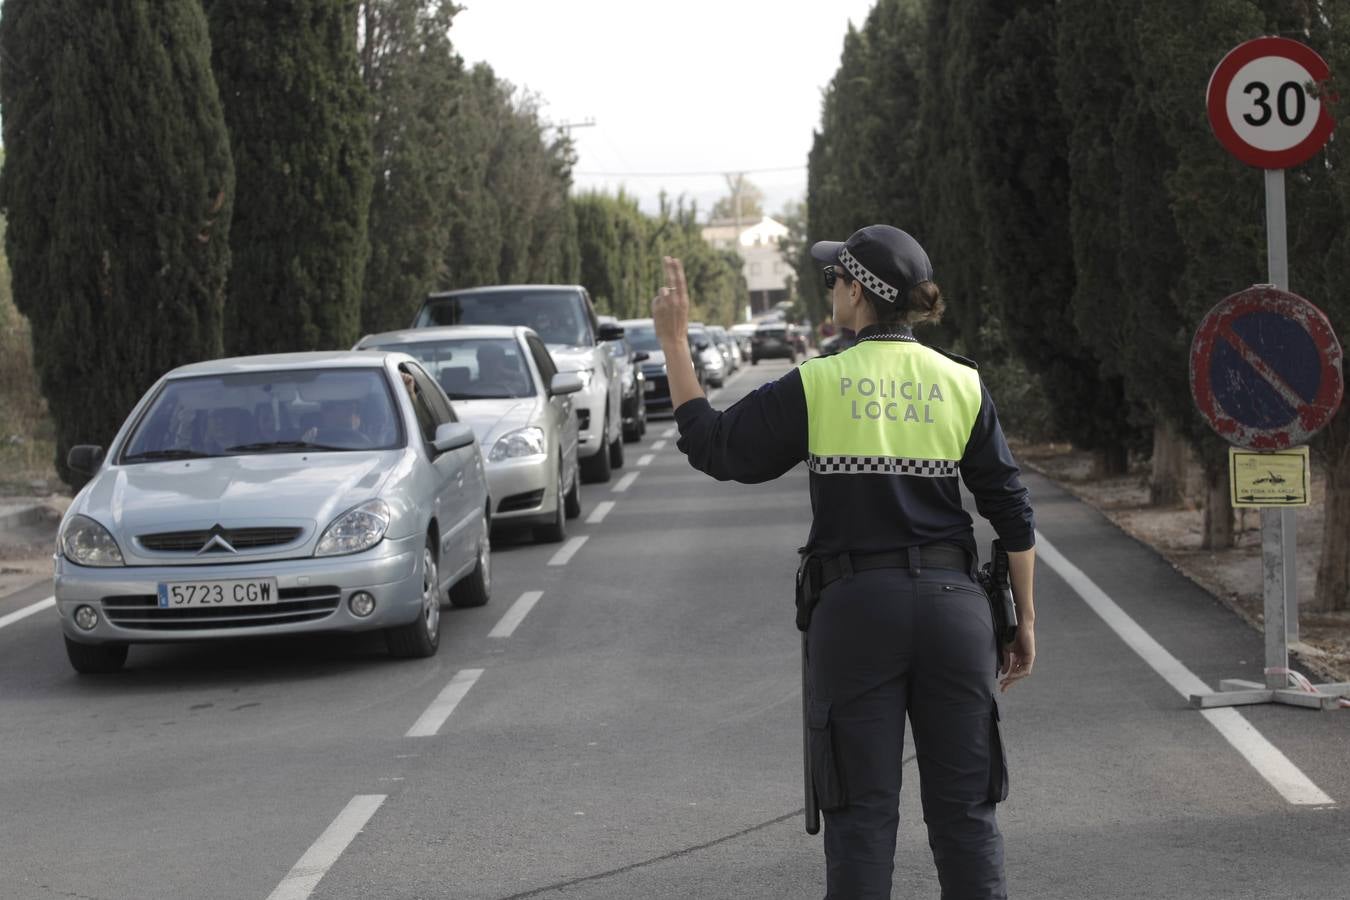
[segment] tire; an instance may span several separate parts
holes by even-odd
[[[561,543],[566,539],[567,533],[565,518],[565,499],[563,487],[563,475],[562,466],[560,461],[558,472],[556,490],[556,506],[553,520],[549,525],[534,527],[533,534],[536,541],[547,543]]]
[[[752,358],[751,362],[752,366],[757,366],[759,362],[759,361],[758,357],[752,357]]]
[[[466,576],[450,588],[450,604],[457,608],[481,607],[489,602],[491,583],[491,553],[489,524],[485,512],[483,524],[483,533],[478,550],[478,558],[474,569]]]
[[[386,646],[391,656],[398,658],[426,658],[435,654],[439,646],[440,628],[441,593],[439,585],[439,575],[438,552],[435,540],[429,534],[423,552],[421,568],[421,607],[419,615],[411,623],[386,629],[385,634]]]
[[[64,638],[69,662],[79,674],[109,674],[117,672],[123,668],[128,652],[128,645],[123,643],[87,644]]]
[[[579,517],[582,511],[581,493],[580,488],[581,476],[579,471],[574,472],[571,488],[566,495],[564,508],[566,517],[572,519]]]
[[[642,428],[641,423],[635,423],[632,425],[624,425],[622,439],[624,443],[634,443],[640,440],[642,435]]]
[[[580,460],[580,465],[583,478],[587,483],[604,483],[611,480],[612,469],[610,455],[607,451],[608,425],[607,420],[601,433],[602,437],[601,448],[598,452],[587,458]]]
[[[645,399],[640,405],[639,430],[639,439],[647,433],[647,416],[645,403]]]
[[[623,467],[625,456],[623,435],[621,434],[609,445],[608,452],[610,465],[611,469],[619,469]]]

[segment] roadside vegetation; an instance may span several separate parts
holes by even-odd
[[[878,0],[865,22],[847,35],[839,67],[826,93],[810,159],[806,219],[792,258],[809,306],[824,309],[816,266],[803,251],[813,240],[838,238],[869,222],[887,221],[912,230],[929,252],[949,303],[949,320],[928,338],[976,358],[1001,405],[1006,428],[1030,440],[1059,439],[1092,454],[1100,478],[1124,474],[1133,462],[1148,458],[1148,497],[1161,508],[1195,504],[1203,517],[1196,545],[1212,551],[1235,546],[1237,521],[1229,501],[1227,448],[1195,411],[1188,383],[1189,344],[1202,317],[1223,297],[1266,280],[1263,174],[1234,160],[1211,135],[1202,98],[1211,73],[1226,52],[1248,39],[1274,33],[1306,43],[1324,56],[1333,73],[1350,73],[1350,7],[1331,0],[1120,0],[1035,0],[1024,2]],[[1344,140],[1332,140],[1318,157],[1287,173],[1291,288],[1326,311],[1342,340],[1350,333],[1350,164]],[[1304,602],[1322,610],[1350,609],[1350,406],[1345,405],[1312,446],[1326,490],[1316,589]],[[1350,91],[1322,97],[1345,123]]]

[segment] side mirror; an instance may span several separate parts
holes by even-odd
[[[599,326],[599,339],[603,342],[615,341],[623,338],[625,333],[624,327],[610,323],[606,323]]]
[[[650,359],[650,354],[645,351],[636,351],[633,356],[633,361],[636,363],[644,362]]]
[[[437,428],[433,445],[438,454],[470,446],[475,442],[475,435],[470,425],[460,422],[440,424]]]
[[[707,341],[698,341],[695,343],[695,347],[699,352],[709,349],[710,345]]]
[[[549,396],[555,396],[569,394],[580,391],[583,387],[580,375],[574,372],[558,372],[552,378],[549,387]]]
[[[101,446],[91,445],[75,445],[68,451],[67,464],[72,470],[85,475],[94,475],[103,460],[104,450]]]

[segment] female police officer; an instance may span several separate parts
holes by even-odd
[[[911,236],[891,226],[870,225],[844,241],[817,243],[810,252],[824,264],[836,325],[856,331],[857,344],[837,356],[813,359],[719,413],[705,399],[695,377],[685,338],[689,300],[681,262],[665,259],[666,285],[652,304],[655,324],[666,358],[681,448],[693,466],[719,479],[756,483],[776,478],[804,460],[808,463],[813,522],[805,552],[820,562],[821,591],[807,633],[812,779],[826,822],[827,898],[889,898],[897,827],[904,720],[912,723],[925,821],[945,900],[1004,897],[1003,850],[994,810],[1007,793],[994,683],[1005,689],[1030,674],[1034,660],[1033,515],[993,405],[972,363],[916,343],[910,324],[939,318],[944,307],[925,252]],[[959,475],[1007,548],[1019,622],[1016,639],[999,654],[987,598],[973,579],[976,555],[970,516],[960,507]]]

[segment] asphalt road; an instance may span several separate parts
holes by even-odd
[[[78,678],[66,662],[53,610],[5,619],[51,594],[42,584],[0,600],[0,899],[277,898],[810,898],[824,895],[821,843],[801,830],[799,652],[791,612],[792,569],[810,517],[804,466],[768,486],[721,485],[689,468],[663,421],[654,423],[610,485],[587,485],[569,545],[497,545],[492,603],[480,609],[447,611],[440,653],[427,661],[391,661],[376,637],[133,648],[125,673]],[[1191,710],[1175,684],[1238,677],[1260,680],[1262,639],[1152,553],[1050,483],[1029,476],[1045,550],[1038,565],[1039,655],[1035,675],[1003,698],[1013,793],[1001,810],[1012,895],[1031,898],[1337,898],[1350,896],[1350,714],[1264,706],[1218,715]],[[907,763],[894,897],[939,896],[918,804],[916,771]],[[720,407],[787,368],[769,361],[736,376],[714,401]]]

